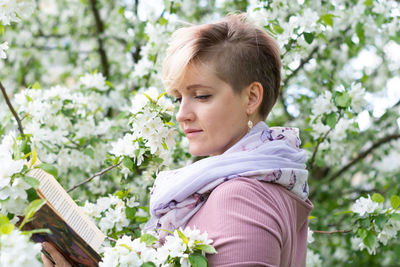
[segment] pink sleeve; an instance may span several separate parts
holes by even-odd
[[[293,258],[292,251],[283,251],[291,237],[289,233],[293,227],[290,227],[290,213],[294,211],[291,203],[284,198],[281,189],[288,191],[281,186],[243,178],[238,178],[226,182],[216,188],[209,197],[204,205],[189,222],[187,226],[191,227],[195,226],[203,231],[207,231],[217,250],[218,254],[208,256],[210,266],[285,266],[287,263],[281,263],[281,259]]]

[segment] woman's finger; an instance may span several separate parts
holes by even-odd
[[[42,253],[41,256],[42,261],[45,267],[54,267],[54,264],[50,261],[46,255]]]
[[[64,257],[51,243],[45,242],[43,244],[42,242],[42,247],[50,254],[53,260],[54,260],[57,267],[71,267],[71,265]],[[55,266],[53,265],[48,265],[51,266]]]

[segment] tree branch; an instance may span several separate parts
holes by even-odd
[[[313,169],[314,165],[315,158],[317,153],[319,149],[320,144],[324,142],[327,137],[334,128],[330,128],[323,136],[319,138],[318,142],[313,152],[312,157],[310,161],[310,169]],[[339,113],[339,117],[336,123],[338,123],[342,117],[342,113]]]
[[[9,108],[17,122],[20,133],[23,137],[25,136],[24,134],[22,125],[21,120],[18,115],[14,108],[13,107],[9,99],[5,89],[2,83],[0,81],[0,88],[2,92],[6,102]]]
[[[314,233],[323,234],[328,234],[343,233],[347,233],[352,232],[351,228],[350,230],[341,230],[325,231],[317,230],[313,230]]]
[[[288,116],[289,120],[293,120],[295,118],[288,112],[286,103],[284,101],[283,93],[283,89],[287,86],[289,82],[300,70],[304,68],[305,64],[309,62],[313,57],[315,53],[317,53],[319,49],[319,45],[316,45],[311,51],[307,57],[302,59],[301,60],[299,66],[294,70],[283,80],[282,85],[280,92],[279,100],[283,106],[285,114]],[[351,26],[348,26],[343,32],[340,36],[338,36],[331,38],[327,43],[331,43],[341,39],[341,37],[345,35],[351,28]]]
[[[80,186],[89,182],[95,178],[95,177],[100,176],[114,168],[118,166],[122,163],[122,161],[118,162],[118,163],[108,167],[105,169],[94,174],[85,180],[75,185],[66,191],[68,192],[68,193],[74,190]]]
[[[369,154],[382,145],[389,142],[400,138],[400,134],[393,134],[382,138],[378,141],[375,143],[369,148],[363,152],[362,152],[355,158],[346,164],[343,168],[336,172],[330,177],[329,177],[328,181],[331,181],[335,179],[341,175],[346,171],[352,166],[358,162],[363,159]]]
[[[299,66],[294,70],[285,78],[282,85],[286,87],[290,79],[292,79],[304,66],[307,63],[313,58],[314,54],[318,51],[319,47],[318,45],[316,46],[315,46],[308,56],[305,58],[301,59]]]
[[[320,144],[326,139],[329,134],[333,129],[334,128],[330,128],[324,135],[323,137],[319,139],[317,144],[313,152],[310,162],[310,169],[313,169],[314,165],[315,158],[317,153],[319,149]]]
[[[106,78],[107,79],[109,75],[109,64],[106,52],[105,53],[104,45],[102,37],[102,35],[104,32],[104,25],[101,19],[97,5],[96,7],[97,1],[95,0],[90,0],[90,3],[91,9],[93,13],[95,21],[97,34],[97,39],[99,47],[98,50],[101,60],[102,67],[103,71],[103,73]]]

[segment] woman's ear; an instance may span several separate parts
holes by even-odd
[[[247,88],[246,90],[248,99],[247,108],[247,114],[250,116],[254,114],[258,111],[263,99],[263,87],[260,82],[252,82]]]

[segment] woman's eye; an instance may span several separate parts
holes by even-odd
[[[175,97],[174,103],[181,103],[182,99],[181,97],[177,97],[176,99]]]
[[[197,99],[204,100],[210,97],[212,95],[200,95],[196,96]]]

